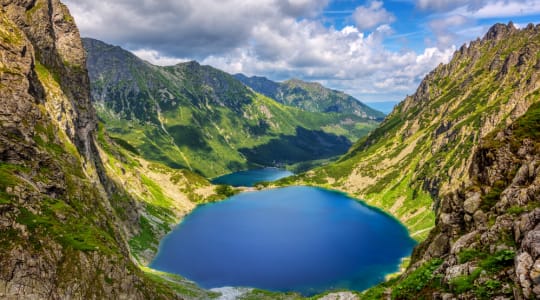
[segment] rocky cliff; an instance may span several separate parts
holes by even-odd
[[[208,182],[187,172],[178,172],[134,158],[111,141],[102,130],[97,134],[97,118],[91,104],[85,54],[77,29],[66,7],[57,0],[42,0],[14,1],[0,1],[0,253],[0,298],[15,299],[101,299],[108,298],[121,299],[178,298],[176,287],[152,272],[142,272],[131,253],[138,250],[137,245],[155,249],[155,241],[199,201],[214,192],[198,192],[186,187],[186,180],[195,188],[209,186]],[[155,182],[169,183],[172,187],[164,194]],[[157,201],[161,209],[148,221],[151,209]],[[186,283],[190,295],[198,294],[198,289]]]
[[[477,298],[512,297],[516,299],[533,299],[540,296],[540,103],[535,103],[524,115],[508,126],[494,131],[482,140],[474,152],[472,160],[466,174],[468,182],[443,196],[437,214],[436,226],[426,241],[417,248],[413,256],[414,267],[436,258],[443,258],[441,265],[434,273],[449,290],[439,293],[442,297]]]
[[[441,196],[435,226],[428,238],[415,249],[409,269],[400,277],[369,290],[363,295],[363,299],[416,299],[420,298],[431,299],[538,299],[540,295],[540,127],[540,101],[531,106],[525,114],[509,125],[498,128],[481,140],[472,155],[472,161],[466,172],[467,183]]]

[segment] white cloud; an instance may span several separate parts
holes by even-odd
[[[138,49],[131,52],[140,58],[149,62],[155,65],[166,66],[174,65],[179,63],[188,61],[188,59],[183,59],[167,56],[161,55],[158,51],[150,49]]]
[[[458,36],[456,33],[457,29],[467,24],[468,26],[471,22],[470,19],[462,15],[449,15],[442,18],[435,19],[429,23],[429,27],[435,35],[437,40],[437,46],[444,49],[454,45],[456,41]]]
[[[423,10],[430,10],[448,13],[449,14],[459,14],[479,19],[492,18],[510,17],[534,15],[540,13],[540,0],[416,0],[416,6]]]
[[[294,77],[318,81],[334,88],[346,91],[362,100],[400,100],[408,93],[412,93],[424,75],[440,63],[450,58],[452,50],[428,49],[420,54],[408,49],[400,52],[388,50],[383,43],[393,31],[389,24],[395,20],[394,16],[385,10],[381,1],[374,1],[355,10],[356,26],[348,26],[340,30],[323,25],[321,20],[315,18],[326,6],[329,0],[260,0],[256,1],[236,0],[118,0],[114,1],[64,0],[74,15],[83,35],[96,38],[128,48],[140,57],[157,65],[170,65],[189,59],[195,59],[231,73],[242,73],[267,76],[275,80],[282,80]],[[363,8],[367,14],[364,19],[358,20],[357,16],[362,14]],[[372,31],[368,35],[362,31],[367,27]]]
[[[536,0],[523,0],[519,1],[491,1],[476,10],[472,11],[469,16],[480,19],[503,17],[507,17],[524,16],[532,15],[540,13],[540,1]]]
[[[463,6],[474,7],[478,5],[484,1],[482,0],[416,0],[416,5],[421,9],[426,10],[443,11],[447,11],[450,9],[458,8]]]
[[[395,16],[384,8],[382,1],[373,1],[367,6],[360,6],[355,9],[353,16],[357,26],[361,30],[365,30],[374,28],[382,24],[389,24],[395,21]]]
[[[113,1],[73,0],[64,0],[74,15],[83,35],[117,43],[135,49],[141,48],[148,49],[154,49],[168,56],[195,57],[201,58],[210,55],[230,50],[249,41],[252,35],[252,29],[259,24],[264,23],[270,24],[283,18],[298,18],[311,15],[322,9],[325,1],[309,0],[260,0],[256,1],[234,0],[117,0]]]
[[[449,46],[468,41],[484,34],[492,24],[492,19],[499,19],[505,23],[509,21],[513,18],[540,14],[540,0],[415,0],[417,7],[423,10],[430,10],[436,13],[430,15],[431,21],[427,22],[427,25],[433,34],[433,37],[426,37],[426,44],[429,46],[436,46],[442,49],[448,48]]]
[[[437,48],[429,48],[419,55],[412,51],[395,53],[384,48],[382,36],[388,33],[389,26],[380,26],[373,33],[366,35],[354,27],[349,26],[339,31],[325,28],[313,22],[296,22],[287,35],[277,35],[267,28],[259,28],[255,46],[264,42],[263,48],[273,52],[267,59],[257,56],[257,51],[253,48],[240,48],[225,56],[213,56],[206,59],[202,63],[215,66],[231,73],[244,73],[248,75],[258,75],[265,74],[275,79],[286,79],[292,77],[299,77],[320,82],[330,87],[345,91],[365,101],[382,100],[401,100],[405,94],[413,92],[425,74],[442,62],[448,62],[456,48],[450,48],[442,51]]]

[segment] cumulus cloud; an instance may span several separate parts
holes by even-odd
[[[395,21],[395,16],[384,8],[382,1],[373,1],[368,4],[370,5],[356,7],[353,16],[357,26],[361,30],[365,30],[374,28],[382,24],[389,24]]]
[[[540,1],[536,0],[416,0],[416,6],[423,10],[429,10],[441,12],[450,12],[450,14],[457,12],[461,14],[477,18],[488,18],[509,17],[531,15],[540,13]],[[451,11],[456,10],[455,12]]]
[[[356,9],[351,18],[356,20],[356,26],[348,26],[342,29],[324,26],[319,17],[329,0],[260,0],[256,1],[234,0],[117,0],[113,1],[65,0],[76,20],[83,35],[100,39],[132,50],[138,56],[155,64],[170,65],[189,59],[195,59],[231,73],[244,73],[248,75],[263,75],[275,80],[282,80],[294,77],[317,81],[337,89],[343,90],[363,100],[401,100],[405,94],[413,91],[423,76],[441,62],[450,60],[452,50],[433,48],[418,54],[411,50],[392,51],[385,48],[384,41],[393,31],[390,25],[396,17],[385,10],[381,1],[373,1]],[[370,28],[369,34],[363,31]]]
[[[450,15],[443,18],[433,20],[429,24],[429,26],[435,35],[437,39],[437,47],[444,49],[449,47],[455,43],[458,37],[455,30],[465,25],[471,24],[471,20],[465,16],[459,15]]]
[[[113,41],[133,49],[140,48],[153,49],[170,56],[202,58],[209,55],[230,50],[247,42],[252,37],[252,29],[262,22],[277,20],[281,17],[289,17],[294,18],[309,15],[311,11],[321,10],[320,1],[310,0],[263,0],[255,1],[233,0],[224,1],[216,0],[128,0],[106,1],[78,0],[65,0],[74,15],[82,32],[86,35],[109,41]]]
[[[279,0],[277,3],[281,11],[286,15],[293,17],[314,17],[324,9],[328,4],[329,0],[314,1],[310,0]]]
[[[442,49],[446,48],[457,43],[461,43],[473,39],[486,32],[492,24],[487,24],[482,20],[497,19],[504,18],[506,22],[515,17],[520,17],[538,14],[540,13],[540,0],[414,0],[418,9],[431,11],[433,14],[430,15],[431,20],[426,24],[433,34],[433,38],[427,36],[426,41],[426,45],[434,45]],[[480,27],[479,23],[485,23]]]
[[[523,16],[532,15],[540,13],[540,1],[536,0],[508,1],[502,1],[490,1],[485,3],[481,6],[474,10],[470,11],[470,16],[476,18],[486,19],[487,18],[506,17]]]
[[[313,22],[298,22],[286,36],[277,36],[266,28],[258,32],[261,39],[264,43],[263,48],[270,45],[278,45],[269,56],[257,56],[255,48],[241,48],[228,55],[207,57],[202,63],[215,66],[232,73],[244,73],[250,75],[259,75],[264,74],[278,80],[293,77],[298,77],[320,82],[328,86],[345,91],[366,101],[385,100],[401,100],[404,95],[413,91],[425,74],[442,62],[448,62],[454,51],[454,47],[443,51],[436,48],[429,48],[418,56],[414,51],[394,52],[384,49],[382,36],[387,35],[389,26],[381,26],[367,36],[352,25],[341,30],[329,30]]]
[[[131,52],[140,58],[149,62],[155,65],[164,66],[169,66],[188,61],[190,59],[184,59],[162,55],[158,51],[151,49],[138,49]]]

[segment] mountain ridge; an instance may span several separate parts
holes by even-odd
[[[307,112],[293,107],[286,106],[253,91],[229,74],[209,66],[203,66],[193,61],[166,67],[154,66],[137,58],[126,50],[95,40],[83,39],[88,55],[88,62],[92,93],[100,117],[111,134],[138,149],[146,159],[164,162],[170,166],[188,168],[208,177],[212,177],[256,166],[282,165],[331,157],[345,152],[353,140],[365,134],[376,125],[375,121],[349,114]]]
[[[283,104],[314,112],[334,112],[352,114],[365,118],[376,120],[380,120],[384,119],[384,114],[366,105],[355,98],[342,92],[324,87],[322,84],[315,82],[308,82],[295,78],[290,79],[282,82],[275,82],[265,77],[257,76],[248,77],[241,73],[233,75],[246,85],[255,91],[263,94]]]
[[[106,176],[95,142],[96,116],[90,103],[89,84],[85,69],[85,58],[77,29],[66,7],[57,0],[44,2],[14,3],[4,1],[0,16],[2,27],[0,40],[2,56],[2,66],[0,90],[2,102],[0,161],[0,246],[2,250],[0,274],[0,295],[9,298],[76,298],[113,296],[141,299],[153,292],[160,298],[174,298],[172,291],[157,292],[159,285],[153,283],[132,263],[125,240],[124,229],[111,209],[107,196],[122,191]]]

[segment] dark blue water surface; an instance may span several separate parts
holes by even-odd
[[[286,177],[293,175],[293,173],[289,171],[281,169],[275,168],[262,168],[264,169],[259,169],[244,171],[233,173],[218,177],[212,180],[212,183],[217,184],[225,184],[233,186],[254,186],[256,183],[264,181],[274,181]]]
[[[336,192],[310,187],[288,187],[277,189],[243,193],[232,197],[226,201],[199,207],[186,217],[180,225],[162,240],[158,254],[150,266],[159,270],[180,274],[194,281],[204,288],[212,288],[226,286],[245,286],[280,291],[298,291],[306,296],[332,289],[363,290],[384,280],[385,275],[397,270],[401,258],[410,255],[415,242],[409,236],[406,229],[392,217]]]

